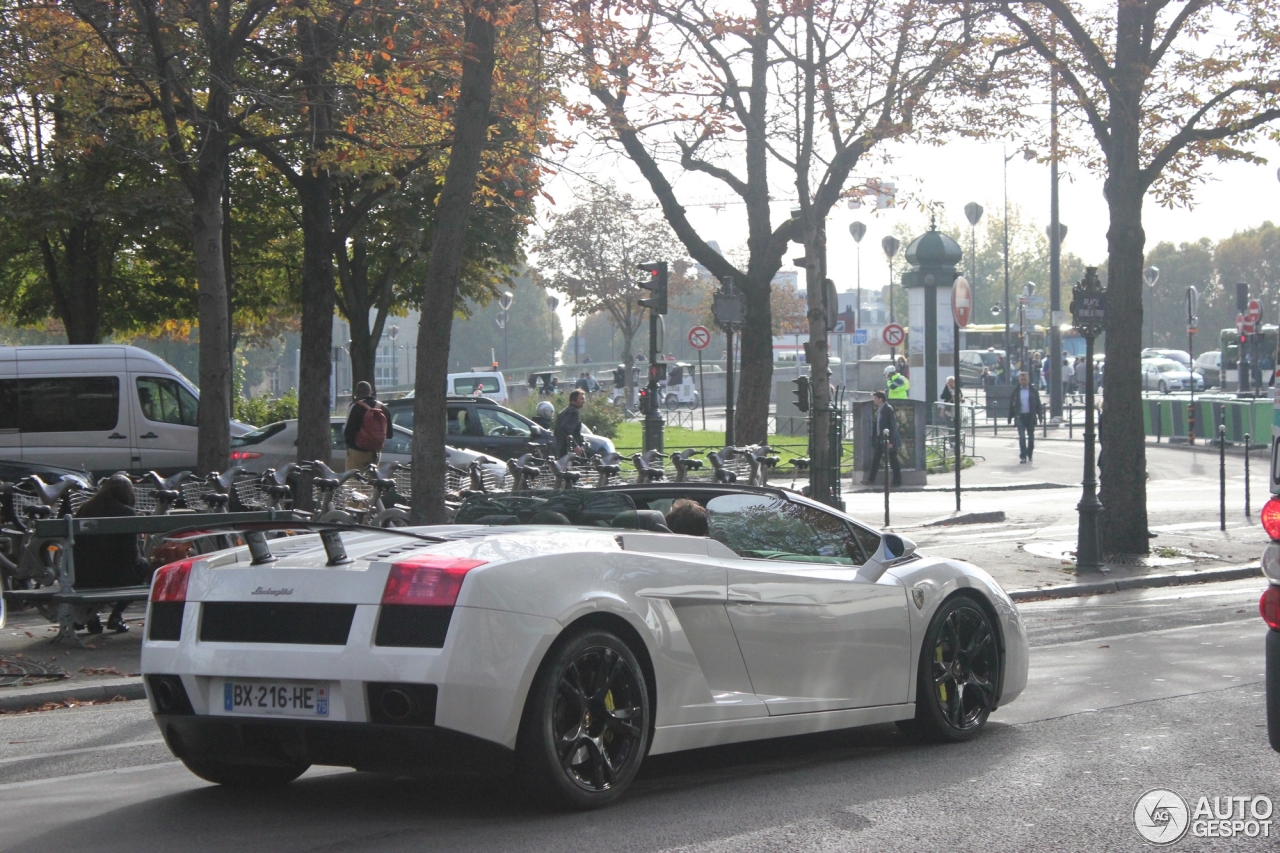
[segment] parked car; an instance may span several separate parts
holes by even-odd
[[[1146,348],[1141,351],[1141,357],[1143,360],[1164,359],[1175,361],[1187,368],[1191,368],[1192,360],[1190,355],[1187,351],[1163,348]]]
[[[180,372],[153,354],[132,346],[101,345],[0,347],[0,455],[28,462],[87,469],[97,475],[120,471],[170,473],[196,467],[198,391]],[[232,436],[249,431],[251,427],[231,421]]]
[[[560,807],[594,808],[622,797],[649,755],[892,722],[914,737],[941,742],[974,741],[965,754],[980,765],[985,747],[979,739],[991,712],[1017,699],[1027,684],[1029,643],[1016,606],[989,574],[968,562],[918,553],[910,541],[784,489],[705,484],[663,483],[513,496],[473,496],[459,509],[454,526],[382,531],[325,540],[312,533],[267,542],[277,560],[252,559],[246,547],[169,564],[155,572],[140,665],[151,711],[168,747],[195,775],[212,782],[251,789],[287,785],[315,763],[404,775],[421,772],[515,773],[529,793]],[[709,535],[673,535],[663,514],[682,497],[706,506]],[[956,754],[917,750],[903,756],[924,771]]]
[[[1142,361],[1143,379],[1142,386],[1144,390],[1155,390],[1162,394],[1174,391],[1191,390],[1191,384],[1194,378],[1195,390],[1200,391],[1204,389],[1204,377],[1197,373],[1193,373],[1180,363],[1169,359],[1157,358]]]
[[[982,368],[987,367],[993,375],[997,375],[1000,361],[1004,354],[1004,350],[962,350],[960,354],[960,378],[962,386],[975,387],[981,384]]]
[[[230,457],[232,464],[241,466],[254,473],[260,473],[269,468],[279,468],[287,463],[297,461],[297,419],[269,424],[250,433],[232,439]],[[480,460],[501,484],[507,474],[506,465],[475,451],[446,446],[447,461],[451,465],[464,470],[474,461]],[[385,442],[381,454],[381,463],[410,463],[412,432],[403,426],[393,426],[394,435]],[[346,418],[334,417],[330,419],[331,439],[331,467],[339,471],[345,467],[346,450],[344,432]]]
[[[1203,376],[1206,388],[1218,387],[1222,385],[1222,354],[1220,350],[1210,350],[1196,357],[1194,364],[1194,370]]]
[[[555,448],[553,433],[521,414],[483,397],[448,397],[447,402],[447,441],[450,445],[475,451],[505,460],[531,452],[538,452],[547,457],[553,455]],[[385,402],[393,424],[412,430],[414,417],[414,403],[412,397]],[[613,452],[615,446],[608,438],[594,435],[584,424],[583,437],[589,451],[599,454]]]

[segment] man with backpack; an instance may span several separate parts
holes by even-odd
[[[366,381],[359,381],[356,386],[354,398],[344,430],[346,449],[346,470],[358,470],[378,462],[381,449],[388,438],[392,437],[393,431],[391,420],[385,406],[374,397],[371,385]]]

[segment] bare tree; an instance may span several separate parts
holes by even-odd
[[[1100,437],[1110,459],[1124,461],[1101,472],[1104,552],[1142,554],[1149,550],[1140,362],[1144,244],[1141,209],[1149,193],[1164,205],[1190,204],[1195,185],[1205,179],[1205,159],[1258,161],[1248,148],[1262,126],[1280,117],[1280,27],[1274,4],[1265,0],[1191,0],[1177,5],[1164,0],[1124,0],[1089,16],[1063,0],[992,4],[1013,29],[994,56],[1021,65],[1025,85],[1039,85],[1046,70],[1025,64],[1028,56],[1047,62],[1065,88],[1066,120],[1091,134],[1102,155],[1086,155],[1089,164],[1105,175],[1104,194],[1109,208],[1107,312],[1112,319],[1106,338],[1105,414]]]
[[[683,253],[665,221],[641,213],[635,200],[609,184],[593,187],[583,203],[553,217],[551,226],[536,248],[543,270],[543,284],[570,296],[574,314],[583,317],[599,311],[606,311],[623,339],[623,361],[626,366],[626,402],[631,402],[633,390],[632,365],[634,356],[634,339],[648,313],[636,303],[649,293],[635,284],[645,276],[638,268],[639,263],[668,260],[676,278],[675,261]]]
[[[960,85],[950,72],[976,40],[965,9],[917,0],[886,3],[869,0],[817,0],[793,5],[753,0],[748,9],[712,0],[631,0],[619,3],[581,3],[568,8],[559,25],[577,53],[579,74],[594,102],[577,105],[576,114],[588,119],[636,164],[687,252],[720,280],[732,277],[745,295],[747,312],[742,341],[742,369],[754,379],[739,392],[737,435],[748,442],[765,440],[772,371],[770,287],[791,241],[803,242],[819,289],[824,275],[822,224],[833,206],[850,189],[852,172],[867,152],[880,143],[949,122],[991,123],[991,117],[956,111],[946,116],[934,110],[934,91]],[[717,184],[746,208],[748,261],[743,267],[713,250],[689,220],[675,183],[686,172]],[[825,330],[813,339],[815,379],[826,407]],[[799,207],[774,225],[778,201]],[[780,168],[786,183],[774,184],[769,171]],[[810,300],[811,310],[821,311],[821,300]]]

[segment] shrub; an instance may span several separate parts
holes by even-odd
[[[276,400],[264,395],[256,398],[235,398],[233,416],[237,420],[257,427],[284,420],[296,419],[298,412],[298,400],[296,390],[291,388],[286,394]]]

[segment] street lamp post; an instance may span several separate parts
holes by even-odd
[[[396,342],[399,332],[399,325],[393,324],[388,329],[388,337],[391,342],[392,358],[392,383],[393,387],[399,387],[398,373],[398,348]]]
[[[505,291],[499,299],[499,307],[502,313],[501,316],[502,321],[500,325],[503,330],[504,348],[502,366],[503,371],[508,368],[508,336],[507,332],[509,311],[512,304],[514,296],[511,291]]]
[[[856,302],[854,316],[855,320],[854,331],[863,326],[862,319],[861,271],[860,254],[860,243],[867,230],[865,224],[858,220],[850,224],[849,229],[851,235],[855,241],[857,259]],[[855,359],[860,365],[861,359],[861,344],[856,344],[855,349]],[[855,377],[856,383],[860,378],[860,366]]]
[[[976,227],[984,212],[983,207],[975,202],[970,202],[964,206],[964,213],[971,227],[970,274],[968,281],[976,287],[977,280],[976,271]],[[958,378],[959,372],[959,355],[960,351],[959,328],[958,326],[954,346],[955,370]]]
[[[1190,359],[1190,400],[1188,410],[1188,443],[1194,445],[1195,441],[1196,412],[1195,407],[1195,375],[1194,336],[1198,330],[1198,290],[1193,286],[1188,286],[1186,293],[1188,351]]]
[[[1154,339],[1155,303],[1154,288],[1160,276],[1160,269],[1154,265],[1150,265],[1143,271],[1143,277],[1151,296],[1150,300],[1151,306],[1150,331],[1149,336],[1149,347],[1154,347],[1155,343]]]
[[[900,241],[891,235],[883,238],[882,243],[882,248],[887,258],[889,266],[889,286],[888,290],[889,300],[889,320],[891,324],[896,322],[894,307],[894,294],[893,259],[900,246]],[[896,362],[896,347],[891,347],[891,363]]]
[[[1102,505],[1097,496],[1097,486],[1095,456],[1095,396],[1093,362],[1095,338],[1106,330],[1106,291],[1102,287],[1095,267],[1088,267],[1083,280],[1073,288],[1071,310],[1075,327],[1086,338],[1086,402],[1082,496],[1077,508],[1079,513],[1077,548],[1077,571],[1106,571],[1102,558],[1099,524]]]
[[[1009,224],[1007,181],[1007,165],[1019,152],[1013,154],[1004,154],[1003,185],[1003,255],[1004,277],[1004,327],[1005,375],[1004,382],[1011,383],[1015,381],[1011,371],[1012,355],[1010,332],[1010,306],[1011,302],[1009,260]],[[1034,150],[1027,148],[1022,150],[1024,161],[1032,160],[1037,156]]]
[[[545,301],[552,319],[549,322],[549,338],[551,341],[552,348],[550,361],[550,365],[554,366],[555,362],[554,335],[554,316],[559,304],[559,298],[548,294]]]

